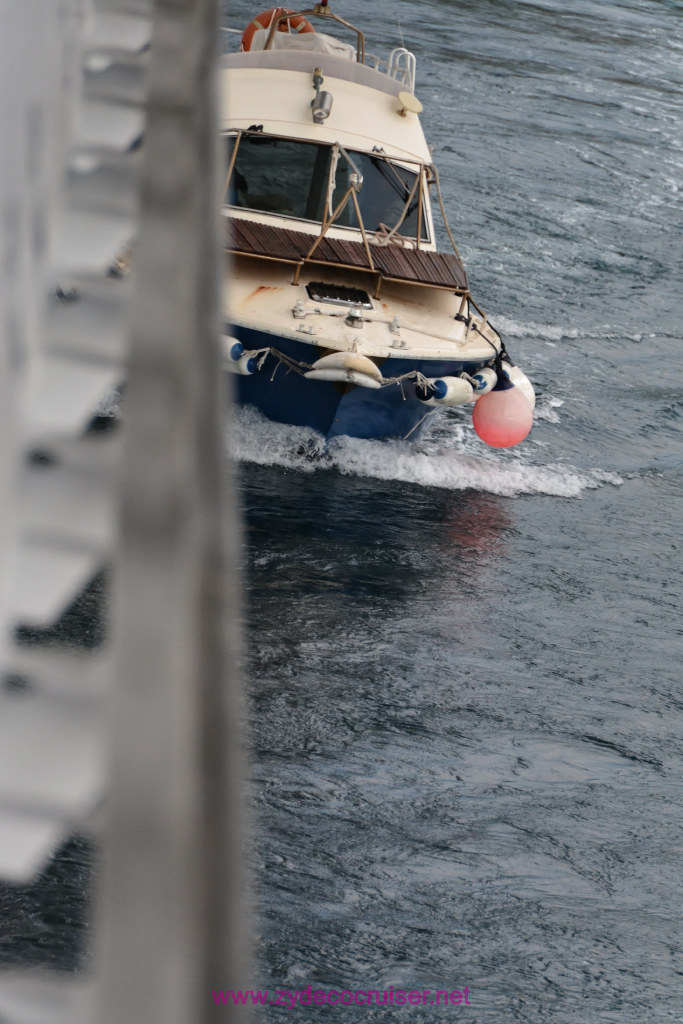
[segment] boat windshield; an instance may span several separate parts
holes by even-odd
[[[231,206],[321,223],[328,199],[328,188],[333,150],[333,146],[256,134],[243,134],[240,139],[232,173],[226,187],[224,202]],[[363,177],[362,187],[357,197],[365,231],[378,231],[385,227],[391,229],[397,224],[415,184],[417,174],[379,155],[350,151],[349,156]],[[332,210],[340,203],[349,187],[353,168],[341,154],[336,165]],[[400,234],[415,237],[418,229],[419,188],[416,189],[400,227]],[[360,228],[351,196],[335,220],[335,225]],[[236,136],[225,136],[228,149],[227,157],[229,165]],[[426,241],[426,219],[423,215],[421,234]]]

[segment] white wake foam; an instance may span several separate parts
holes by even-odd
[[[550,396],[544,396],[537,400],[534,412],[534,420],[544,420],[551,423],[556,424],[560,423],[560,417],[557,410],[564,405],[564,400]]]
[[[594,469],[583,471],[560,465],[533,465],[519,452],[481,452],[474,434],[460,424],[441,422],[431,435],[417,445],[402,441],[385,441],[339,438],[326,447],[323,437],[309,429],[278,424],[268,420],[252,407],[240,407],[235,410],[234,427],[229,445],[235,458],[242,462],[278,466],[307,473],[334,470],[343,474],[452,490],[473,489],[500,495],[537,494],[579,498],[583,491],[607,484],[618,485],[623,482],[616,474]]]
[[[542,324],[531,321],[525,321],[521,322],[502,315],[496,315],[493,319],[493,326],[502,333],[504,338],[528,339],[526,338],[540,339],[553,344],[566,340],[582,339],[589,340],[621,340],[625,339],[640,342],[644,336],[640,333],[633,334],[627,332],[624,327],[617,324],[596,324],[591,327],[578,327],[567,324],[562,325]]]

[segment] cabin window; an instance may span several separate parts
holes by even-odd
[[[416,173],[371,154],[349,152],[350,156],[363,176],[363,185],[357,196],[358,203],[365,228],[370,231],[379,231],[382,225],[390,229],[398,222],[416,179]],[[340,158],[336,170],[336,185],[333,202],[334,208],[340,202],[348,188],[353,170],[345,159]],[[417,188],[408,210],[399,230],[399,234],[415,237],[417,230],[417,215],[419,198]],[[356,212],[350,196],[336,222],[342,226],[359,227]],[[423,239],[425,234],[423,217]]]
[[[314,144],[262,135],[243,135],[240,142],[226,200],[232,206],[291,217],[319,221],[323,213],[329,167],[329,148]],[[235,138],[228,137],[229,155]]]
[[[244,134],[241,139],[224,201],[230,206],[321,223],[326,204],[332,146],[256,134]],[[373,154],[353,152],[348,153],[363,177],[363,185],[357,197],[365,229],[370,232],[380,231],[383,224],[390,229],[397,223],[416,180],[416,173]],[[336,166],[333,208],[341,201],[348,188],[353,169],[341,154]],[[419,189],[415,189],[407,214],[399,229],[401,235],[416,237],[418,217]],[[335,222],[340,226],[359,228],[353,201],[350,196]],[[232,154],[235,136],[226,136],[228,163]],[[427,241],[426,216],[422,216],[422,238]]]

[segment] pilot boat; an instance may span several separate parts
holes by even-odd
[[[276,8],[257,14],[242,34],[240,51],[223,56],[221,66],[222,135],[227,168],[223,197],[227,284],[223,352],[224,364],[235,376],[238,402],[253,405],[273,421],[312,428],[329,440],[336,437],[417,439],[441,407],[470,406],[476,434],[495,447],[508,447],[522,440],[531,428],[534,391],[527,377],[513,363],[499,335],[469,291],[467,275],[446,220],[438,175],[418,117],[423,108],[415,93],[416,57],[402,46],[383,59],[366,52],[364,33],[331,11],[327,0],[304,11]],[[437,206],[453,251],[437,249],[433,206]],[[330,34],[329,27],[345,29],[352,43]]]

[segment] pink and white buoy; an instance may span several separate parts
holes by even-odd
[[[508,448],[520,443],[530,433],[533,417],[532,405],[521,389],[512,383],[505,371],[501,370],[495,387],[476,401],[472,415],[475,432],[487,444],[496,448]]]

